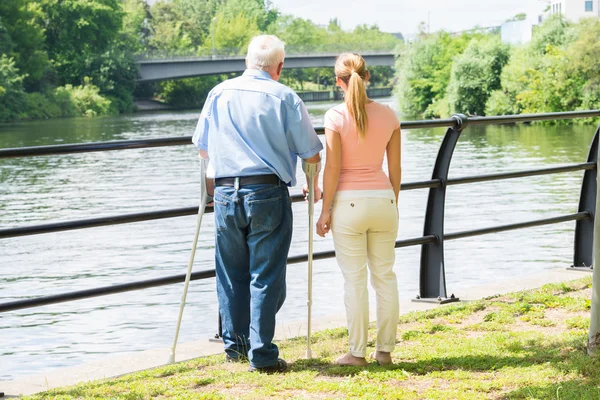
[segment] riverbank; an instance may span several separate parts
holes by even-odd
[[[280,377],[247,373],[248,364],[226,364],[220,354],[200,357],[221,352],[221,345],[204,341],[180,345],[178,351],[178,361],[192,356],[201,358],[136,373],[111,380],[85,383],[75,387],[55,389],[29,398],[132,397],[165,396],[215,398],[264,398],[266,394],[279,398],[431,398],[435,399],[544,398],[578,399],[599,397],[599,361],[589,359],[585,353],[591,292],[591,276],[579,278],[578,273],[558,269],[522,279],[475,287],[464,292],[464,299],[473,300],[442,306],[403,302],[393,366],[384,368],[373,363],[365,368],[341,368],[333,364],[335,357],[346,350],[347,336],[343,316],[316,320],[312,360],[304,360],[304,324],[278,326],[281,353],[291,365],[290,372]],[[98,379],[100,373],[111,376],[148,367],[152,363],[164,363],[168,357],[168,349],[159,349],[103,362],[104,366],[70,368],[63,370],[63,382]],[[12,382],[1,382],[7,395],[33,393],[56,385],[59,375],[47,374],[44,380],[23,379]],[[549,282],[540,288],[531,290],[543,282]],[[369,334],[374,341],[374,329]]]
[[[343,95],[341,91],[336,89],[330,90],[308,91],[300,91],[296,92],[301,99],[305,102],[328,101],[340,101],[343,99]],[[134,101],[137,111],[145,112],[171,110],[175,110],[176,108],[160,101],[148,99],[143,99]],[[393,92],[393,87],[375,87],[367,89],[367,94],[369,98],[382,98],[392,96]]]

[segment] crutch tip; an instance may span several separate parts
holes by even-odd
[[[175,354],[171,351],[170,355],[169,356],[168,364],[173,364],[175,361]]]

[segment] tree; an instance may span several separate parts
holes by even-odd
[[[537,54],[543,55],[546,51],[547,46],[561,47],[574,41],[577,34],[576,30],[562,15],[558,14],[549,18],[542,24],[535,29],[532,40],[530,44],[530,49]]]
[[[2,18],[0,15],[0,54],[2,54],[6,55],[11,53],[14,47],[14,43],[12,41],[10,34],[2,22]]]
[[[23,84],[28,90],[37,90],[41,88],[41,80],[50,66],[47,53],[44,48],[44,29],[37,22],[44,15],[38,3],[31,0],[1,0],[0,5],[0,40],[0,54],[7,54],[14,60],[15,66],[24,77]]]
[[[216,17],[214,37],[215,45],[221,54],[245,54],[248,44],[252,38],[260,33],[256,21],[250,17],[243,14],[237,14],[232,17],[227,17],[225,13],[219,12]]]
[[[280,15],[278,10],[272,7],[271,1],[259,0],[227,0],[218,10],[223,13],[226,19],[230,20],[241,14],[247,18],[255,21],[258,28],[261,32],[265,32],[269,31],[271,25],[276,22]]]
[[[509,57],[509,47],[501,43],[499,37],[493,36],[480,39],[473,39],[462,54],[455,59],[452,68],[451,77],[448,87],[448,101],[451,113],[468,113],[478,115],[485,115],[486,103],[492,92],[500,88],[500,74]]]
[[[171,52],[177,52],[185,50],[193,50],[193,42],[189,32],[185,28],[184,16],[175,3],[162,1],[158,1],[151,6],[152,24],[152,35],[150,39],[150,44],[151,48]]]
[[[123,16],[122,33],[126,42],[131,50],[137,53],[148,49],[150,33],[151,33],[150,24],[151,18],[150,9],[147,3],[142,0],[123,0]]]
[[[580,97],[582,101],[581,108],[588,109],[595,109],[600,108],[600,78],[597,73],[600,67],[600,22],[596,19],[588,19],[582,21],[578,28],[578,36],[574,43],[567,49],[567,57],[571,68],[571,75],[579,75],[582,84]]]
[[[453,59],[462,53],[471,39],[480,35],[464,34],[458,37],[453,37],[445,32],[439,32],[429,36],[425,39],[406,46],[400,49],[399,57],[396,67],[396,74],[398,82],[396,90],[402,110],[407,113],[415,115],[424,113],[431,104],[444,98],[450,78]]]
[[[82,84],[85,76],[90,76],[98,56],[111,49],[120,33],[124,14],[122,10],[120,0],[39,0],[45,15],[44,19],[40,22],[46,31],[46,45],[50,57],[57,71],[59,84],[73,83]]]
[[[27,109],[27,98],[22,86],[24,76],[20,74],[14,59],[9,58],[4,54],[0,56],[0,121],[18,120],[20,113]]]
[[[328,35],[325,29],[317,26],[309,20],[286,16],[279,19],[278,25],[273,33],[279,36],[286,44],[286,51],[291,53],[319,51],[326,46]]]

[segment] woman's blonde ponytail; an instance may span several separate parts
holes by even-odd
[[[348,86],[345,96],[345,102],[351,117],[355,124],[358,134],[361,139],[365,137],[368,123],[366,108],[367,98],[365,82],[369,76],[364,59],[359,55],[355,53],[343,53],[338,58],[336,62],[335,69],[336,76],[340,78]]]

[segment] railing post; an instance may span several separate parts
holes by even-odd
[[[448,128],[438,152],[431,180],[437,180],[441,182],[440,186],[430,189],[428,199],[424,227],[424,236],[431,235],[436,237],[436,242],[422,245],[420,271],[420,293],[414,301],[421,301],[443,303],[458,301],[454,295],[447,297],[445,277],[443,239],[444,231],[444,213],[446,193],[446,185],[451,161],[454,150],[461,133],[468,123],[468,118],[462,114],[456,114],[451,117],[457,121],[457,126]]]
[[[220,312],[220,308],[218,311],[218,328],[217,332],[214,336],[213,338],[209,338],[209,341],[214,342],[222,342],[222,321]]]
[[[574,246],[574,256],[573,265],[567,269],[582,271],[591,271],[593,262],[593,247],[594,225],[594,218],[596,207],[597,175],[597,168],[585,171],[582,183],[580,200],[579,205],[579,212],[589,212],[591,218],[581,220],[576,223]],[[598,144],[600,127],[598,127],[591,144],[588,157],[588,162],[594,162],[597,166],[598,158]]]

